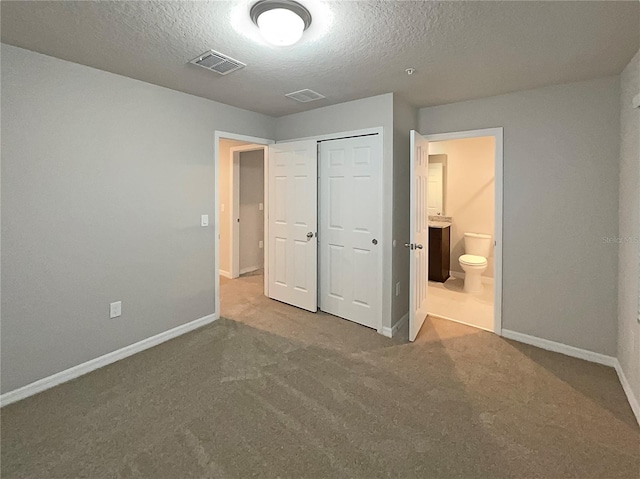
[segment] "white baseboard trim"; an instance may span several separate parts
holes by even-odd
[[[256,271],[260,269],[260,267],[256,266],[253,266],[249,267],[245,267],[247,268],[240,269],[239,274],[244,274]]]
[[[619,362],[616,358],[614,367],[618,375],[620,382],[625,393],[627,397],[629,403],[638,423],[640,426],[640,401],[635,396],[630,384],[629,383]]]
[[[600,364],[607,366],[614,367],[617,360],[616,358],[599,353],[571,346],[561,343],[529,335],[506,329],[502,329],[502,335],[503,337],[551,351],[560,353],[569,356]]]
[[[503,337],[538,347],[547,350],[611,367],[615,369],[630,406],[640,426],[640,403],[635,396],[631,387],[617,358],[587,350],[544,339],[509,330],[502,329],[502,335]]]
[[[147,338],[125,347],[72,367],[19,388],[0,395],[0,408],[46,390],[105,366],[152,347],[206,325],[218,319],[219,315],[215,313],[176,327],[169,330]]]
[[[400,320],[395,323],[392,327],[383,327],[381,334],[389,338],[394,337],[398,330],[408,321],[409,317],[409,312],[402,316]]]
[[[231,273],[220,269],[219,272],[220,276],[222,276],[229,279],[233,279]]]

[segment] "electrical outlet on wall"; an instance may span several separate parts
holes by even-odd
[[[114,302],[110,303],[110,319],[112,319],[121,316],[122,312],[121,313],[122,303],[121,301],[116,301],[118,302]]]

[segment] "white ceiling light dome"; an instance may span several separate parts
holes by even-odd
[[[304,31],[308,28],[311,23],[311,16],[308,10],[301,4],[292,0],[262,0],[253,5],[250,11],[250,15],[252,20],[259,28],[261,35],[268,43],[278,46],[287,46],[295,44],[301,38]]]

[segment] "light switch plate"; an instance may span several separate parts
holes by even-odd
[[[221,205],[221,212],[224,212],[225,210],[225,205],[223,202]]]
[[[208,215],[201,215],[201,226],[204,227],[208,226],[209,224],[209,220]]]
[[[263,248],[263,242],[261,239],[259,242],[259,248]]]
[[[400,290],[400,282],[397,282],[396,284],[395,291],[395,295],[398,296],[399,296]]]
[[[121,316],[122,301],[118,301],[116,302],[110,303],[110,319],[112,319]]]
[[[259,203],[259,209],[260,211],[264,210],[264,205],[263,203]]]

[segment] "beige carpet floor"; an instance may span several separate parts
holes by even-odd
[[[486,332],[443,320],[428,320],[415,344],[387,339],[366,328],[325,314],[310,314],[262,297],[262,276],[256,275],[222,283],[223,320],[1,410],[1,465],[3,478],[270,478],[630,478],[640,478],[640,432],[613,369],[518,344]]]

